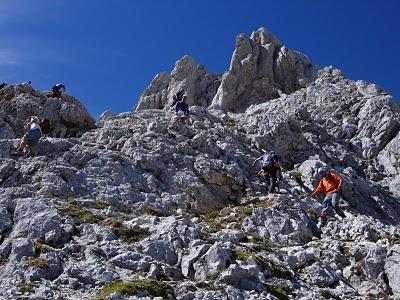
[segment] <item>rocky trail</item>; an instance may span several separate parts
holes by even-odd
[[[143,93],[134,111],[115,115],[107,111],[96,122],[78,100],[65,94],[60,100],[49,98],[29,85],[10,85],[0,90],[0,281],[0,299],[177,299],[181,300],[240,299],[400,299],[400,108],[395,99],[376,85],[348,79],[338,68],[314,66],[305,55],[289,49],[265,29],[258,29],[250,38],[239,34],[229,70],[223,75],[209,73],[187,56],[179,60],[171,73],[159,73]],[[325,227],[317,227],[321,206],[319,200],[304,198],[318,183],[317,168],[328,165],[345,180],[340,206],[345,215],[331,217]],[[14,152],[23,133],[23,122],[30,114],[49,118],[52,125],[51,136],[34,147],[32,156],[15,156]],[[259,167],[252,164],[260,155],[261,149],[273,150],[279,154],[284,170],[278,193],[268,194],[268,186],[256,174]],[[169,109],[173,93],[185,89],[190,105],[191,125],[173,124],[174,113]]]

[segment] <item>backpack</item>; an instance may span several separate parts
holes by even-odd
[[[273,167],[276,162],[277,164],[278,156],[273,152],[268,152],[270,153],[265,153],[263,154],[262,165],[263,168],[271,168]]]
[[[45,118],[41,120],[39,125],[40,125],[42,132],[48,132],[50,129],[50,121],[46,118]]]

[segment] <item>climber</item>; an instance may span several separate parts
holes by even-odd
[[[307,198],[310,198],[322,192],[326,195],[323,201],[323,208],[320,217],[320,225],[321,227],[326,225],[328,214],[332,214],[332,207],[339,216],[343,214],[338,208],[338,203],[340,199],[340,193],[342,189],[343,181],[342,177],[332,172],[328,171],[327,168],[322,166],[318,170],[318,172],[322,179],[321,179],[316,188]]]
[[[280,164],[278,155],[275,154],[275,152],[267,152],[263,150],[263,155],[258,158],[254,160],[253,167],[258,161],[262,160],[261,169],[257,174],[257,176],[261,176],[269,183],[269,187],[268,192],[270,193],[274,193],[277,186],[277,178],[280,182],[283,179],[282,174],[282,169]]]
[[[184,90],[180,90],[175,94],[173,96],[173,102],[171,106],[172,107],[174,107],[177,102],[180,101],[181,101],[181,100],[184,95]]]
[[[30,152],[30,148],[36,145],[41,137],[42,133],[40,126],[40,121],[38,117],[34,116],[31,116],[29,122],[23,127],[27,129],[27,133],[22,137],[20,145],[17,151],[20,153],[27,154]]]
[[[55,84],[52,88],[52,92],[51,94],[47,94],[47,96],[57,98],[61,98],[62,92],[63,90],[65,93],[65,85],[61,84]]]
[[[188,124],[189,120],[189,107],[187,103],[186,102],[186,95],[182,95],[180,99],[178,97],[177,99],[175,107],[176,116],[175,119],[175,123],[178,123],[183,122],[184,124]]]
[[[3,82],[3,83],[0,84],[0,90],[3,89],[6,85],[7,87],[7,84]]]
[[[41,122],[39,123],[41,130],[42,134],[41,139],[43,140],[47,138],[49,134],[51,129],[50,127],[50,123],[49,119],[45,118],[39,121]]]

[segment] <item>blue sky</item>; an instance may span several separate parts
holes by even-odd
[[[186,1],[84,0],[1,0],[0,9],[0,81],[13,83],[31,80],[35,89],[46,90],[57,82],[65,83],[68,93],[80,99],[96,118],[104,111],[122,112],[131,110],[140,95],[156,74],[162,71],[171,71],[177,59],[187,54],[193,57],[197,63],[204,64],[208,71],[222,73],[228,69],[237,33],[249,34],[260,27],[266,27],[290,48],[300,51],[309,56],[312,61],[320,66],[333,65],[343,70],[349,78],[366,80],[380,85],[396,98],[400,100],[400,88],[398,76],[400,68],[400,1],[393,0],[377,1],[336,0],[316,1],[312,0],[262,1],[219,0]]]

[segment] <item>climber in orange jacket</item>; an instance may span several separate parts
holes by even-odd
[[[329,172],[326,167],[319,167],[318,172],[322,178],[316,188],[308,197],[312,197],[322,192],[326,193],[325,194],[325,198],[323,201],[323,208],[320,216],[321,220],[321,226],[324,226],[327,220],[327,216],[333,209],[340,214],[337,210],[338,206],[338,203],[340,199],[340,193],[342,189],[343,181],[342,177],[332,172]]]

